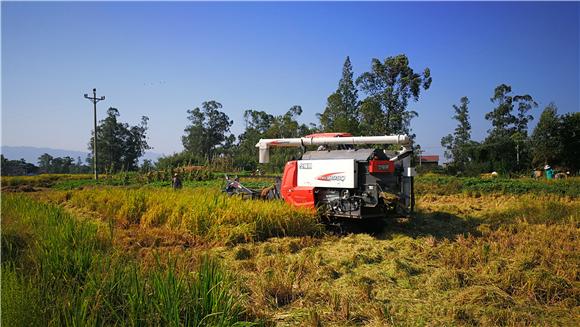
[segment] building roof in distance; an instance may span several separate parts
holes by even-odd
[[[421,155],[420,158],[421,162],[433,162],[438,163],[439,159],[439,155]]]

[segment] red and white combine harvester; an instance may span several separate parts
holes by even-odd
[[[322,216],[329,219],[344,218],[362,219],[384,217],[390,212],[397,212],[401,214],[407,214],[413,211],[414,203],[413,178],[415,173],[411,163],[412,151],[409,137],[405,135],[375,136],[363,136],[355,137],[348,133],[320,133],[298,138],[262,139],[255,146],[259,148],[259,163],[269,163],[269,149],[279,147],[299,147],[303,149],[301,159],[286,162],[282,178],[267,194],[262,192],[261,197],[281,197],[289,204],[299,207],[309,207],[317,209]],[[387,150],[380,148],[361,148],[360,145],[398,145],[398,150]],[[316,151],[305,151],[307,146],[312,146]]]

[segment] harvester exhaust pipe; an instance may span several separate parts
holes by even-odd
[[[406,135],[386,135],[384,136],[362,136],[354,137],[350,136],[346,137],[312,137],[292,138],[270,139],[261,139],[256,145],[259,150],[259,163],[269,163],[269,151],[270,147],[298,147],[312,145],[339,145],[374,144],[385,144],[406,145],[410,145],[410,138]]]

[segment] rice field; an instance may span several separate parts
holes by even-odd
[[[124,227],[137,226],[141,228],[150,228],[161,227],[186,233],[202,242],[220,244],[233,244],[241,242],[251,242],[264,240],[270,237],[316,235],[322,231],[322,226],[315,220],[315,212],[305,209],[293,208],[280,201],[269,202],[263,201],[247,201],[237,197],[230,197],[222,193],[219,189],[206,187],[188,188],[177,191],[166,188],[124,188],[105,187],[70,191],[57,191],[38,194],[43,199],[66,207],[97,214],[114,225]]]
[[[2,324],[8,326],[64,325],[319,326],[528,326],[580,326],[580,203],[578,191],[580,181],[484,180],[429,176],[418,180],[417,212],[413,217],[390,219],[381,224],[358,226],[342,236],[329,233],[316,220],[314,212],[292,208],[281,202],[247,201],[222,195],[218,180],[188,184],[178,192],[158,183],[115,186],[83,184],[72,188],[52,187],[30,192],[2,192]]]
[[[158,254],[156,265],[144,267],[124,256],[122,252],[114,250],[109,239],[99,232],[98,225],[91,221],[77,219],[59,207],[41,203],[20,195],[3,195],[2,200],[2,326],[38,326],[45,325],[68,326],[125,325],[202,325],[223,326],[242,325],[244,311],[231,288],[231,276],[216,260],[206,256],[200,256],[196,271],[179,270],[176,261]]]
[[[2,176],[1,179],[2,186],[15,186],[19,185],[40,186],[51,186],[55,182],[59,181],[74,180],[90,180],[93,176],[90,174],[39,174],[41,175],[25,176]]]

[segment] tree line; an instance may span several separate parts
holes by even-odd
[[[548,104],[543,110],[539,120],[531,135],[528,134],[528,123],[534,119],[531,111],[539,106],[530,94],[518,95],[513,94],[511,86],[502,84],[496,87],[490,100],[494,106],[490,112],[485,114],[485,119],[491,122],[491,128],[483,141],[478,142],[471,139],[471,125],[469,121],[469,97],[461,97],[459,105],[453,105],[454,114],[452,118],[457,121],[457,126],[452,134],[447,135],[441,139],[441,144],[445,149],[445,157],[451,161],[447,166],[447,172],[458,175],[474,175],[484,172],[496,171],[504,173],[519,173],[543,169],[546,165],[577,174],[580,168],[580,112],[575,112],[562,115],[558,115],[557,106],[553,103]]]
[[[121,171],[133,171],[139,169],[138,161],[150,147],[147,143],[146,138],[148,117],[142,116],[140,124],[132,126],[118,121],[120,114],[117,108],[109,108],[105,119],[101,120],[97,126],[97,144],[98,166],[99,172],[114,173]],[[16,160],[8,160],[2,156],[2,175],[28,175],[42,173],[88,173],[92,172],[93,159],[92,155],[93,145],[93,137],[91,136],[88,147],[91,151],[84,163],[79,156],[76,161],[70,156],[60,157],[54,157],[47,153],[42,154],[37,160],[37,165],[27,163],[24,159]],[[146,165],[151,163],[145,161]]]
[[[119,109],[109,107],[106,118],[97,125],[98,171],[112,173],[120,171],[161,169],[187,165],[214,165],[226,169],[255,170],[258,166],[255,144],[262,138],[279,138],[298,137],[317,132],[348,132],[354,135],[374,135],[407,134],[415,138],[410,122],[420,114],[411,108],[420,100],[421,94],[429,89],[433,81],[429,67],[418,71],[411,67],[407,55],[401,54],[380,60],[375,58],[371,60],[370,69],[355,78],[350,58],[346,57],[337,89],[328,96],[324,110],[317,114],[318,123],[303,124],[298,121],[303,112],[300,105],[291,106],[283,115],[273,115],[264,110],[250,109],[244,111],[245,130],[236,137],[230,130],[234,122],[223,110],[223,105],[214,100],[205,101],[198,107],[187,110],[187,121],[182,138],[183,151],[160,158],[155,164],[146,159],[139,168],[138,160],[150,147],[147,142],[148,117],[143,116],[139,124],[133,126],[119,121]],[[446,172],[456,175],[475,175],[483,172],[498,171],[506,173],[523,172],[546,164],[555,165],[577,172],[580,168],[580,116],[578,112],[559,115],[555,104],[548,105],[542,113],[535,129],[529,136],[528,125],[538,104],[530,94],[514,94],[510,85],[500,84],[491,93],[491,109],[484,117],[492,125],[483,141],[472,140],[468,97],[462,97],[457,105],[452,105],[453,119],[458,122],[454,132],[440,139],[448,161]],[[72,165],[70,158],[39,158],[39,169],[43,172],[67,171],[67,167],[88,168],[94,159],[89,155],[86,166],[80,164]],[[278,172],[290,158],[299,154],[297,149],[283,148],[272,153],[270,163],[262,168]],[[92,136],[88,148],[93,151]],[[421,145],[415,144],[418,151]]]
[[[7,176],[15,176],[32,175],[42,173],[60,174],[81,173],[90,173],[92,168],[83,163],[79,156],[76,160],[69,156],[61,157],[54,157],[45,152],[38,159],[37,165],[27,162],[23,159],[15,160],[10,160],[1,155],[1,174]]]
[[[179,165],[212,163],[229,160],[232,169],[255,170],[258,166],[255,144],[262,138],[281,138],[298,137],[317,132],[348,132],[354,135],[373,135],[408,134],[414,138],[411,127],[411,120],[418,115],[417,111],[409,110],[409,104],[419,100],[421,92],[429,89],[432,79],[429,68],[424,69],[418,73],[412,68],[406,55],[402,54],[381,60],[372,59],[370,70],[355,78],[349,56],[345,60],[336,91],[329,95],[323,112],[318,114],[318,124],[302,124],[298,120],[303,111],[300,105],[291,106],[284,115],[273,115],[261,110],[249,109],[244,111],[245,130],[237,137],[229,132],[233,122],[222,110],[222,105],[215,101],[203,102],[201,106],[187,111],[189,124],[185,129],[182,141],[184,148],[183,152],[162,158],[157,163],[158,167],[174,167]],[[280,170],[289,158],[299,155],[296,149],[279,149],[271,154],[270,163],[264,167],[268,170]]]
[[[286,114],[277,116],[258,110],[248,110],[244,112],[245,130],[237,137],[229,133],[232,122],[226,114],[221,111],[222,105],[214,101],[204,102],[201,107],[188,111],[190,124],[186,128],[183,138],[184,152],[160,159],[157,166],[168,167],[187,164],[203,164],[229,159],[232,167],[237,169],[252,170],[258,167],[255,145],[260,138],[298,137],[316,132],[349,132],[355,135],[374,135],[407,134],[415,138],[410,122],[420,114],[410,108],[432,84],[430,69],[425,67],[419,74],[412,68],[407,57],[402,54],[382,60],[372,59],[370,70],[355,78],[349,56],[345,60],[336,91],[329,95],[323,112],[317,114],[318,124],[300,124],[297,120],[302,113],[300,105],[290,108]],[[531,94],[514,94],[510,85],[500,84],[491,92],[490,109],[483,117],[492,125],[483,141],[472,140],[468,97],[462,97],[459,104],[451,106],[455,115],[451,117],[459,123],[454,132],[442,138],[441,143],[448,161],[444,170],[449,174],[470,176],[486,172],[496,171],[506,174],[528,172],[548,164],[577,173],[580,168],[580,113],[558,115],[556,105],[552,103],[545,108],[536,127],[530,136],[528,126],[533,119],[538,105]],[[267,169],[280,170],[288,159],[298,154],[296,149],[279,149],[271,154],[271,162]],[[420,150],[420,145],[414,144],[415,149]]]

